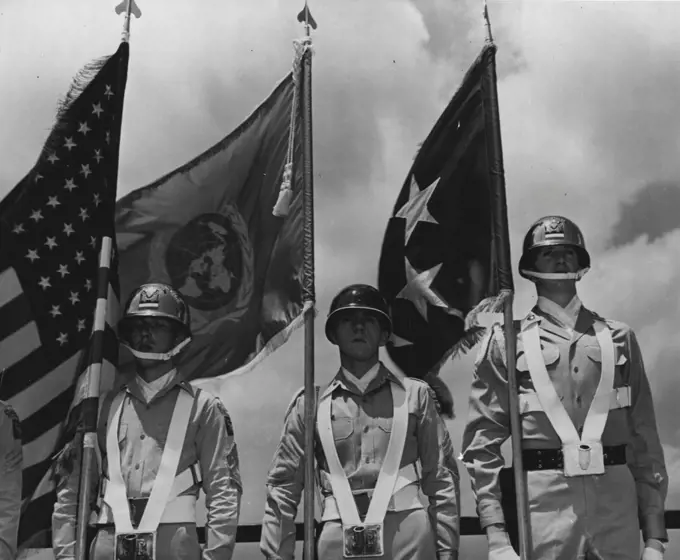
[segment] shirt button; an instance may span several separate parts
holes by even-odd
[[[144,440],[146,436],[144,435],[146,434],[141,434],[140,439],[143,440]]]
[[[367,457],[365,460],[366,465],[367,464],[370,463],[370,458]]]
[[[576,403],[580,408],[581,404],[581,396],[577,396],[576,399]]]
[[[369,431],[369,427],[367,426],[365,426],[363,431],[365,432],[363,433],[367,433]]]
[[[574,373],[578,373],[579,369],[578,366],[575,366],[574,369]]]
[[[140,469],[140,465],[139,463],[135,465],[135,470],[139,470]]]

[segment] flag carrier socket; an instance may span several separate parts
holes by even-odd
[[[115,560],[156,560],[156,546],[157,532],[125,532],[123,533],[116,533],[115,538]]]
[[[384,552],[383,539],[384,527],[383,523],[376,524],[372,524],[347,525],[343,525],[343,556],[346,558],[362,558],[383,556]]]

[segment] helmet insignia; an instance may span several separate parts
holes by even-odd
[[[141,309],[158,308],[160,303],[160,290],[155,286],[151,286],[143,289],[140,294],[139,307]]]
[[[545,223],[544,228],[545,234],[547,239],[559,237],[563,237],[565,232],[565,220],[560,217],[553,217]]]

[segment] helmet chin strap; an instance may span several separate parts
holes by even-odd
[[[188,345],[192,337],[188,337],[171,350],[165,353],[156,353],[142,352],[134,349],[124,342],[122,343],[136,358],[141,359],[159,361],[167,361],[178,354]]]
[[[540,280],[556,281],[565,280],[572,280],[579,281],[588,272],[589,268],[585,268],[573,273],[572,272],[566,273],[542,273],[530,270],[522,270],[521,273],[528,277],[533,281]]]

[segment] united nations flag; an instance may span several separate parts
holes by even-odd
[[[301,322],[302,300],[301,274],[302,258],[302,179],[300,126],[297,111],[292,111],[296,85],[290,73],[260,106],[235,130],[206,152],[151,184],[134,191],[117,202],[116,231],[120,260],[121,302],[141,283],[158,281],[172,284],[189,304],[194,340],[182,357],[181,370],[190,379],[219,376],[252,365],[256,358],[266,355],[286,340],[290,332]],[[286,163],[292,163],[291,187],[292,195],[287,212],[273,212],[284,180]]]

